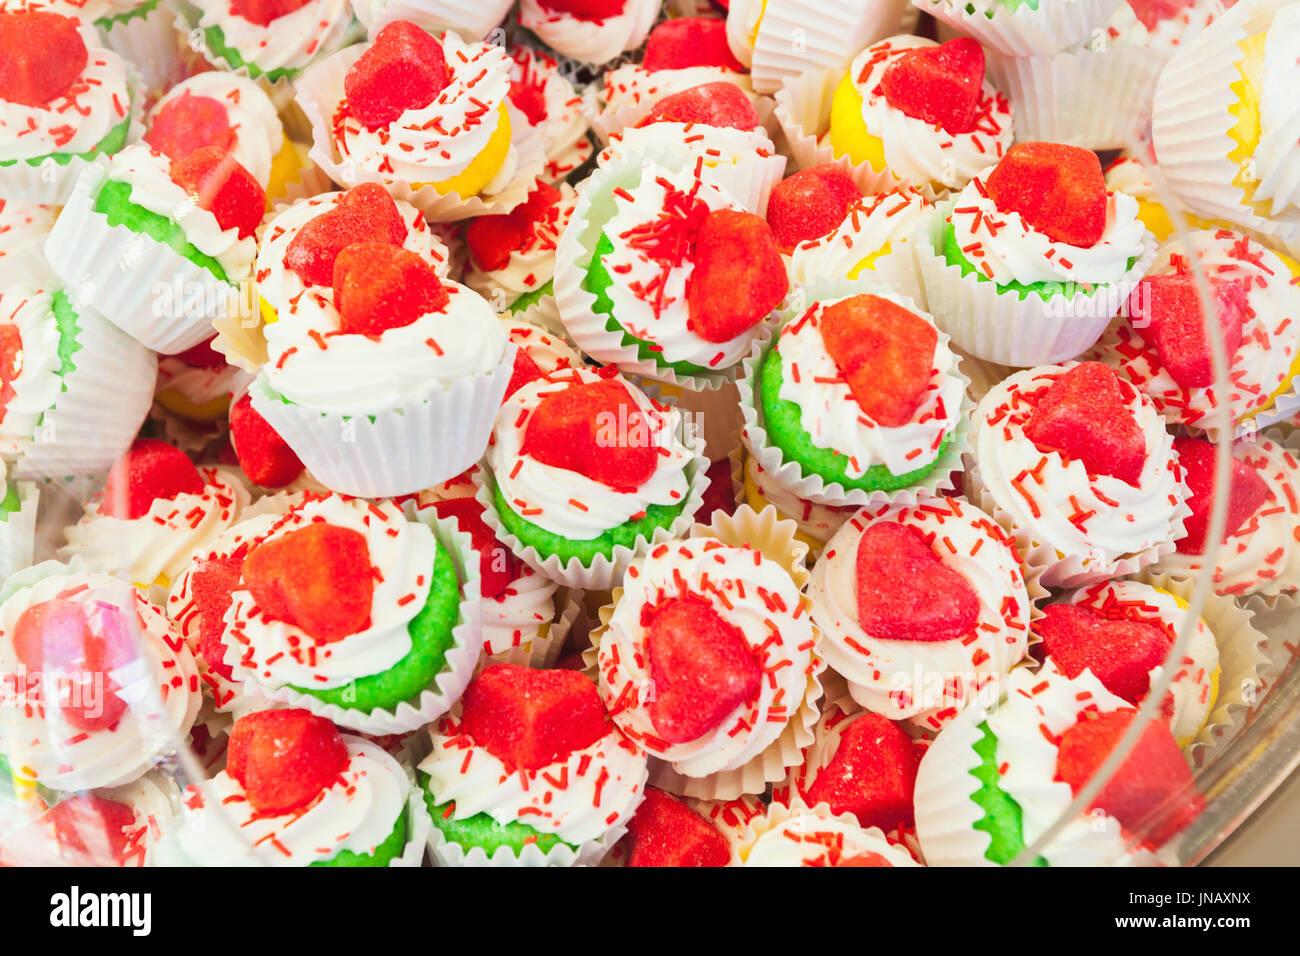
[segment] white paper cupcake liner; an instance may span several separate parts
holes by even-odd
[[[229,363],[251,374],[256,374],[269,358],[258,294],[254,283],[250,281],[241,284],[237,294],[228,300],[228,307],[213,318],[210,324],[216,334],[210,346],[226,358]]]
[[[176,30],[174,11],[169,8],[169,0],[162,0],[144,16],[133,16],[112,22],[98,28],[107,48],[119,54],[139,71],[146,89],[154,93],[165,91],[178,83],[187,76],[190,64],[183,52],[185,37]]]
[[[444,867],[501,867],[524,868],[596,866],[626,832],[626,825],[612,828],[598,840],[583,842],[575,848],[562,842],[547,851],[540,850],[536,844],[527,844],[517,855],[511,847],[501,846],[490,856],[480,847],[466,848],[457,843],[447,840],[441,830],[432,825],[428,837],[428,847],[435,866]]]
[[[916,830],[927,864],[931,866],[960,865],[992,865],[984,855],[991,842],[990,833],[973,827],[986,813],[972,798],[982,784],[970,773],[982,762],[974,747],[983,736],[979,726],[988,714],[977,702],[959,713],[932,742],[918,770],[914,799]]]
[[[960,358],[962,371],[969,378],[968,393],[972,402],[972,410],[994,386],[1013,373],[1013,369],[983,360],[958,349],[956,351]]]
[[[928,312],[928,301],[918,259],[918,247],[929,241],[929,218],[925,218],[904,236],[889,240],[890,251],[874,259],[869,268],[862,269],[857,276],[858,281],[870,282],[901,293]],[[792,284],[802,285],[831,278],[845,278],[865,257],[828,243],[815,249],[807,259],[800,257],[797,266],[793,258],[786,257]]]
[[[429,526],[452,559],[461,588],[461,598],[457,620],[452,630],[453,644],[446,650],[444,663],[431,686],[423,691],[415,702],[403,701],[392,710],[380,709],[365,711],[327,703],[314,696],[294,690],[287,685],[272,689],[257,683],[255,674],[236,664],[234,668],[236,680],[242,677],[244,693],[265,697],[277,703],[303,708],[342,727],[368,734],[397,734],[417,730],[446,713],[459,699],[472,678],[481,647],[482,617],[479,562],[469,534],[457,530],[453,522],[423,515],[421,521]]]
[[[1026,4],[1011,11],[995,2],[981,0],[980,4],[988,9],[991,16],[982,10],[968,11],[965,0],[912,0],[920,10],[974,38],[986,46],[1007,54],[1022,56],[1052,53],[1081,44],[1089,39],[1093,31],[1104,26],[1123,0],[1060,0],[1056,2],[1040,2],[1035,9]]]
[[[1300,593],[1284,593],[1270,596],[1252,595],[1237,601],[1242,608],[1252,614],[1252,625],[1265,637],[1260,646],[1266,661],[1261,674],[1263,687],[1250,704],[1248,719],[1253,719],[1255,711],[1265,700],[1265,694],[1281,677],[1291,665],[1295,656],[1293,639],[1300,610]]]
[[[757,93],[772,93],[779,89],[787,79],[830,67],[844,69],[865,46],[898,32],[908,0],[878,0],[868,3],[861,0],[769,0],[765,7],[753,49],[750,71],[752,84]]]
[[[555,602],[559,609],[553,620],[549,621],[526,646],[515,647],[491,656],[484,655],[480,660],[479,670],[493,663],[507,663],[539,669],[548,669],[554,667],[582,610],[580,602],[567,590],[556,591]]]
[[[39,488],[35,483],[24,481],[16,483],[20,504],[18,510],[8,513],[0,524],[0,579],[4,579],[33,563],[35,552],[37,511],[39,500]]]
[[[423,866],[425,854],[432,826],[421,788],[412,779],[412,788],[407,805],[408,836],[403,851],[398,857],[389,862],[388,866],[395,868],[411,868]]]
[[[496,26],[501,25],[512,5],[513,0],[425,0],[389,0],[379,6],[373,21],[368,24],[368,33],[371,38],[384,26],[398,20],[407,20],[438,34],[451,29],[468,41],[480,41],[486,39]]]
[[[323,413],[302,405],[285,403],[272,389],[264,374],[260,374],[249,388],[254,407],[288,443],[314,477],[335,492],[364,497],[388,497],[415,493],[459,475],[482,457],[513,370],[515,347],[508,343],[503,359],[491,372],[453,381],[449,387],[435,389],[425,398],[378,414],[345,416],[335,412]]]
[[[642,95],[637,102],[627,104],[618,109],[602,108],[596,105],[588,107],[587,119],[601,146],[607,145],[613,137],[626,129],[636,127],[663,97],[669,95],[670,90],[664,90],[662,95]],[[772,97],[753,93],[751,88],[751,101],[759,117],[760,124],[767,133],[774,138],[780,129],[780,125],[775,116],[776,105]]]
[[[579,349],[571,339],[561,320],[558,306],[553,295],[547,293],[522,311],[501,313],[502,318],[534,325],[562,339],[566,344],[570,344],[575,351]]]

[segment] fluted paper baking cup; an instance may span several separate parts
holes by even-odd
[[[629,128],[634,128],[648,115],[659,100],[671,93],[672,88],[665,88],[660,96],[643,95],[636,101],[615,109],[594,106],[587,109],[587,119],[602,146],[607,145],[614,136]],[[772,97],[755,93],[750,84],[736,84],[748,94],[759,118],[760,124],[769,135],[775,137],[780,127],[775,115],[775,103]]]
[[[901,293],[928,312],[928,301],[918,259],[918,247],[929,241],[930,221],[938,213],[931,208],[914,229],[889,242],[889,251],[872,258],[869,266],[858,271],[857,278]],[[791,283],[801,285],[828,279],[846,278],[858,267],[865,257],[862,253],[823,236],[820,245],[797,257],[787,257]]]
[[[626,833],[626,825],[612,827],[599,839],[582,843],[575,848],[567,843],[558,843],[547,851],[543,851],[534,843],[525,845],[517,855],[510,846],[500,846],[489,856],[483,848],[475,846],[468,849],[457,843],[448,840],[438,827],[431,827],[428,838],[428,847],[436,867],[519,867],[526,868],[595,866]]]
[[[389,862],[389,867],[398,868],[411,868],[423,866],[425,853],[432,828],[432,821],[423,797],[422,789],[413,780],[411,792],[408,798],[407,811],[408,832],[407,841],[401,854]]]
[[[225,357],[229,363],[251,374],[256,374],[269,359],[268,348],[265,336],[263,320],[255,288],[245,289],[228,300],[228,307],[213,318],[210,324],[216,334],[210,346]]]
[[[973,403],[972,410],[994,386],[1010,375],[1014,370],[1008,367],[985,361],[953,347],[960,358],[962,371],[969,378],[968,393]]]
[[[524,645],[512,648],[492,656],[484,655],[480,662],[480,669],[491,663],[500,662],[540,669],[551,669],[560,656],[570,633],[582,609],[580,603],[568,588],[556,592],[555,603],[560,607],[554,618],[543,626],[536,637]]]
[[[365,497],[388,497],[414,493],[455,477],[482,458],[513,370],[515,345],[508,344],[502,361],[489,373],[458,379],[445,388],[435,388],[423,399],[372,415],[342,415],[335,412],[323,413],[302,405],[286,403],[271,387],[264,373],[259,374],[249,389],[254,407],[291,447],[312,475],[334,492]]]
[[[982,762],[974,746],[984,737],[979,727],[988,713],[977,701],[957,714],[931,744],[918,769],[914,793],[916,833],[928,866],[994,865],[985,856],[992,840],[990,832],[974,828],[986,812],[972,798],[982,784],[972,773]]]
[[[908,0],[876,0],[867,4],[861,0],[768,0],[764,7],[753,49],[750,70],[751,80],[757,93],[773,93],[788,79],[812,71],[834,68],[845,69],[863,48],[875,41],[898,32]]]
[[[504,20],[512,5],[512,0],[389,0],[372,5],[377,8],[372,20],[365,24],[371,38],[383,27],[392,22],[402,20],[412,22],[437,34],[451,29],[467,41],[483,41]]]
[[[1123,0],[1054,0],[1033,5],[1023,4],[1012,10],[995,0],[912,0],[920,10],[974,38],[986,46],[1010,55],[1023,56],[1052,53],[1082,44],[1097,30],[1105,25]]]
[[[190,66],[189,58],[185,54],[184,36],[176,29],[174,12],[168,7],[168,0],[161,0],[143,16],[135,15],[114,20],[103,26],[97,26],[106,48],[118,54],[139,71],[145,88],[152,93],[160,93],[177,84],[188,75]]]
[[[34,561],[36,534],[36,518],[39,499],[39,486],[29,481],[19,481],[16,485],[20,508],[7,514],[0,523],[0,579],[5,579],[15,572],[31,565]]]
[[[521,311],[501,313],[500,317],[504,320],[521,322],[536,326],[557,337],[577,351],[578,347],[572,340],[560,317],[558,306],[553,295],[547,293]]]

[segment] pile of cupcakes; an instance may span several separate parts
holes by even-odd
[[[1300,465],[1292,429],[1300,408],[1300,112],[1293,102],[1300,5],[1272,0],[885,0],[881,2],[584,0],[3,0],[0,25],[0,863],[15,864],[358,866],[832,866],[1169,864],[1205,805],[1196,777],[1230,741],[1270,677],[1257,614],[1293,605],[1300,590]],[[1106,781],[1093,776],[1118,746],[1128,754]]]

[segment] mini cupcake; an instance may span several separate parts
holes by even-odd
[[[645,40],[659,12],[660,4],[655,0],[522,0],[518,15],[520,24],[535,34],[544,44],[565,57],[596,66],[604,65],[624,52],[639,48]]]
[[[1124,193],[1108,193],[1096,153],[1076,147],[1044,143],[1018,143],[996,164],[976,176],[953,200],[933,248],[921,248],[918,253],[929,304],[957,345],[979,358],[1009,366],[1048,364],[1075,358],[1096,341],[1155,255],[1154,242],[1137,215],[1137,201]]]
[[[508,315],[502,317],[509,339],[517,348],[516,359],[517,367],[522,361],[520,355],[526,355],[544,377],[563,369],[584,367],[584,358],[566,339],[547,328],[529,321],[522,317],[516,318]],[[545,310],[536,305],[525,312],[527,318],[544,317]],[[560,325],[556,316],[553,323]],[[475,493],[471,490],[467,493],[471,495]]]
[[[0,199],[0,290],[8,291],[19,284],[28,284],[38,287],[47,286],[53,277],[45,258],[43,249],[46,238],[54,223],[58,211],[56,207],[21,201]]]
[[[410,21],[434,34],[451,30],[470,41],[486,39],[505,18],[512,4],[510,0],[490,0],[486,3],[475,0],[349,0],[357,19],[372,38],[384,25],[399,20]]]
[[[810,554],[818,554],[834,534],[859,509],[855,506],[841,506],[821,504],[798,496],[795,492],[782,485],[763,469],[755,456],[744,454],[742,483],[745,502],[756,511],[772,506],[782,518],[795,521],[798,528],[796,538],[808,546]]]
[[[247,372],[228,363],[226,357],[212,348],[211,338],[179,354],[160,358],[154,401],[169,413],[199,425],[224,420],[228,416],[233,395],[245,387],[250,378]]]
[[[589,124],[587,116],[593,109],[594,95],[590,88],[577,89],[555,60],[541,51],[520,44],[510,51],[510,100],[540,136],[546,161],[543,179],[556,184],[585,164],[592,154],[593,146],[588,136]]]
[[[485,518],[497,536],[531,567],[552,579],[573,586],[601,589],[614,585],[633,558],[675,533],[684,532],[700,504],[706,479],[701,443],[689,426],[683,432],[680,412],[658,403],[623,379],[585,369],[570,369],[522,386],[501,407],[479,480],[478,500],[485,505]]]
[[[693,805],[694,801],[684,801],[661,789],[647,786],[644,798],[628,825],[628,834],[606,858],[604,865],[624,865],[630,867],[721,867],[733,863],[734,854],[726,836]]]
[[[5,462],[0,458],[0,487],[4,492],[4,497],[0,501],[0,581],[30,565],[33,560],[35,547],[37,506],[39,501],[39,487],[33,482],[8,480]]]
[[[790,311],[771,345],[756,346],[745,363],[745,375],[740,384],[746,446],[773,479],[801,496],[825,504],[854,505],[912,490],[949,488],[965,439],[965,380],[944,336],[910,300],[860,280],[819,283],[800,290],[814,304]]]
[[[824,804],[810,808],[801,804],[790,806],[774,802],[761,812],[751,816],[738,826],[725,828],[739,864],[748,867],[914,867],[919,865],[906,848],[890,842],[879,828],[860,826],[851,814],[833,812]]]
[[[432,752],[418,767],[433,827],[429,846],[436,860],[444,866],[563,866],[596,863],[621,836],[643,796],[647,772],[646,755],[608,720],[595,686],[583,675],[563,670],[536,670],[509,664],[491,664],[468,686],[457,714],[448,715],[430,729]]]
[[[1097,29],[1103,29],[1108,19],[1125,0],[916,0],[915,6],[942,22],[1005,54],[1019,56],[1054,53],[1084,43]]]
[[[41,11],[0,13],[1,58],[15,67],[7,72],[0,98],[6,105],[4,121],[0,125],[0,192],[9,200],[56,204],[66,201],[80,173],[99,156],[113,155],[139,136],[136,78],[132,67],[116,54],[104,48],[92,26],[70,16]]]
[[[10,577],[5,584],[0,612],[0,667],[8,687],[21,691],[26,706],[7,706],[0,722],[0,750],[16,778],[56,790],[81,790],[124,785],[140,777],[160,758],[179,747],[197,715],[201,698],[195,661],[160,610],[128,584],[105,575],[47,561]]]
[[[1149,148],[1144,152],[1136,154],[1122,153],[1106,170],[1105,180],[1107,190],[1114,193],[1124,192],[1138,201],[1138,217],[1159,242],[1166,242],[1175,232],[1169,207],[1170,203],[1196,228],[1206,227],[1183,208],[1167,185],[1162,188],[1156,184],[1157,161]]]
[[[491,302],[496,312],[522,313],[552,295],[556,261],[556,244],[577,203],[577,193],[564,182],[557,189],[538,179],[526,203],[503,215],[477,217],[466,227],[465,238],[469,253],[469,266],[464,275],[464,283]],[[553,304],[546,308],[553,315],[555,311]]]
[[[963,711],[941,731],[922,758],[917,777],[915,803],[917,834],[927,863],[932,866],[1007,865],[1019,860],[1058,820],[1127,731],[1138,713],[1088,671],[1071,680],[1049,663],[1036,672],[1024,666],[1011,673],[1003,702],[994,710],[979,705]],[[1152,721],[1142,731],[1133,750],[1084,813],[1073,819],[1027,862],[1035,866],[1148,865],[1159,861],[1154,852],[1199,816],[1205,802],[1172,735],[1164,722]]]
[[[972,498],[1014,536],[1025,566],[1040,571],[1044,587],[1079,587],[1108,578],[1130,574],[1172,552],[1187,516],[1184,477],[1172,439],[1153,403],[1103,364],[1092,362],[1019,371],[990,389],[974,412],[973,465],[967,474]]]
[[[182,0],[181,9],[189,23],[202,32],[205,57],[224,68],[275,84],[295,78],[311,65],[354,39],[352,10],[348,0],[276,0],[266,3],[249,0]]]
[[[41,822],[51,829],[59,862],[50,861],[49,865],[143,867],[157,865],[156,845],[164,825],[174,817],[180,793],[176,783],[159,771],[153,771],[127,785],[63,797],[50,808]],[[38,865],[34,859],[25,865]]]

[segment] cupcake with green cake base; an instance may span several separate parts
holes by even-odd
[[[673,535],[685,533],[701,503],[708,480],[702,440],[675,408],[660,404],[610,370],[568,369],[530,382],[514,392],[501,407],[482,469],[474,475],[485,520],[498,538],[533,569],[561,584],[588,589],[606,589],[617,583],[633,558]]]
[[[490,664],[467,688],[458,708],[430,728],[431,753],[416,768],[433,825],[428,844],[435,860],[442,866],[570,866],[596,864],[620,838],[644,794],[647,771],[647,756],[610,721],[595,686],[587,677],[569,670],[535,670],[515,664]]]
[[[1004,54],[1023,57],[1053,53],[1082,44],[1093,36],[1095,30],[1101,29],[1124,0],[914,0],[915,6],[947,25]]]
[[[178,0],[177,24],[187,36],[198,30],[202,37],[204,57],[223,68],[263,82],[279,104],[292,98],[292,89],[288,82],[298,77],[306,68],[358,38],[360,34],[348,0],[275,0],[265,3],[248,0]]]
[[[958,470],[965,441],[967,414],[966,381],[944,334],[936,329],[930,317],[904,297],[861,279],[822,280],[795,290],[805,304],[782,313],[783,323],[772,341],[756,343],[745,363],[739,386],[746,448],[771,478],[800,497],[822,504],[843,506],[937,494],[952,488],[951,474]]]
[[[9,480],[7,474],[7,466],[0,458],[0,487],[5,495],[0,500],[0,580],[30,565],[34,557],[36,533],[36,517],[39,498],[39,486],[34,482]]]
[[[399,733],[415,729],[446,712],[468,684],[481,646],[480,562],[471,559],[470,538],[439,518],[427,524],[408,520],[394,503],[306,494],[263,533],[253,538],[233,580],[229,580],[230,602],[224,613],[224,661],[248,692],[307,709],[339,725],[367,733]]]
[[[979,174],[941,209],[931,241],[920,246],[918,255],[929,304],[957,346],[983,360],[1018,368],[1074,359],[1095,343],[1156,256],[1155,242],[1138,217],[1138,202],[1124,193],[1108,193],[1097,154],[1083,148],[1049,143],[1018,143],[997,163]]]

